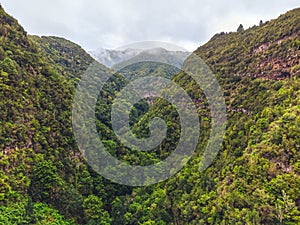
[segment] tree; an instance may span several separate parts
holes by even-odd
[[[34,201],[44,201],[48,203],[54,202],[54,201],[58,199],[59,195],[59,192],[63,185],[63,181],[62,180],[57,173],[57,169],[55,165],[50,161],[49,160],[45,160],[38,163],[33,170],[32,174],[31,185],[29,191],[29,192],[33,198]]]
[[[263,25],[263,21],[261,20],[260,19],[259,26],[262,26]]]
[[[242,24],[240,24],[237,30],[237,32],[243,32],[244,30],[244,28]]]
[[[108,225],[112,222],[111,221],[110,217],[107,211],[105,211],[103,205],[102,200],[100,197],[93,195],[89,195],[84,201],[83,205],[84,211],[85,216],[88,223],[89,224],[93,224]]]
[[[71,221],[67,220],[61,215],[59,213],[57,210],[51,208],[47,205],[43,203],[36,203],[34,206],[32,215],[31,216],[31,223],[38,224],[38,225],[47,224],[52,225],[50,224],[56,225],[54,224],[68,225],[75,224]]]
[[[2,70],[6,72],[10,75],[16,75],[18,73],[17,68],[17,63],[13,60],[7,57],[6,57],[3,62],[0,63],[0,70]]]

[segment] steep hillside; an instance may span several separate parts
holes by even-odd
[[[116,206],[119,212],[124,212],[123,219],[117,219],[125,224],[260,224],[300,224],[300,173],[299,169],[300,157],[299,115],[300,111],[299,72],[300,9],[295,9],[261,26],[233,33],[216,35],[206,44],[198,48],[195,53],[203,58],[215,73],[222,86],[227,106],[228,116],[227,129],[222,149],[212,165],[203,173],[199,172],[202,150],[206,143],[208,133],[202,132],[200,142],[194,157],[185,168],[169,180],[149,188],[134,189],[132,196],[118,198],[119,202],[126,202]],[[198,90],[197,86],[189,76],[180,72],[173,80],[188,91],[191,97],[196,98],[198,110],[204,130],[209,130],[209,123],[210,119],[206,100]],[[172,116],[175,110],[165,105],[162,100],[158,100],[141,119],[139,125],[134,127],[136,133],[140,133],[147,128],[147,122],[154,116],[163,114],[165,119],[169,119],[178,130],[178,121]],[[170,146],[166,145],[157,152],[160,158],[169,154]],[[174,145],[177,136],[171,136],[167,141]]]
[[[201,132],[199,144],[190,162],[178,173],[167,181],[147,187],[133,188],[112,183],[94,172],[85,162],[77,148],[71,125],[71,108],[75,87],[81,76],[94,60],[77,45],[61,38],[29,36],[19,24],[0,7],[0,104],[2,111],[0,118],[0,224],[187,224],[300,224],[300,119],[300,80],[299,76],[300,34],[299,26],[300,9],[296,9],[260,26],[227,34],[219,34],[195,51],[214,71],[223,90],[227,108],[228,117],[226,133],[221,151],[210,167],[204,172],[199,171],[202,154],[209,135],[211,118],[207,100],[195,81],[182,71],[173,77],[173,81],[185,89],[195,103],[199,114]],[[128,79],[177,71],[166,67],[158,67],[147,63],[134,65],[130,70],[123,70],[126,77],[115,73],[100,93],[96,109],[96,124],[105,145],[112,155],[132,164],[147,165],[167,157],[177,144],[180,131],[180,119],[174,106],[162,99],[157,99],[149,106],[145,100],[139,102],[131,113],[132,130],[140,137],[147,137],[149,133],[149,120],[156,116],[162,117],[168,124],[167,137],[160,146],[150,152],[131,151],[119,142],[111,130],[110,111],[112,102],[122,88],[128,83]],[[101,69],[106,70],[105,66],[99,65]]]
[[[0,96],[0,103],[2,111],[0,121],[0,224],[60,224],[87,223],[92,216],[88,213],[90,202],[96,202],[98,212],[103,212],[103,216],[96,217],[104,221],[109,221],[109,217],[104,208],[101,198],[105,198],[102,179],[96,174],[92,178],[87,166],[83,161],[77,149],[71,128],[71,114],[72,94],[74,90],[74,86],[80,76],[87,68],[92,58],[78,46],[65,40],[57,38],[41,38],[28,36],[20,25],[0,7],[0,28],[1,32],[0,39],[0,83],[1,87]]]
[[[300,57],[299,53],[300,47],[300,39],[299,35],[300,25],[299,20],[300,8],[291,11],[281,16],[277,19],[266,22],[259,26],[255,26],[245,31],[226,33],[221,33],[216,35],[206,44],[197,49],[196,53],[203,57],[216,73],[227,74],[241,76],[247,76],[255,78],[276,79],[283,79],[299,75],[299,63]]]
[[[38,47],[39,52],[42,54],[53,67],[57,68],[57,72],[61,74],[68,79],[74,79],[78,81],[83,72],[87,69],[92,62],[95,60],[79,46],[70,41],[57,37],[48,37],[44,36],[40,37],[36,36],[29,36],[30,40],[32,40]]]

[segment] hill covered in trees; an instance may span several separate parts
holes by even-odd
[[[81,76],[94,60],[79,46],[62,38],[29,36],[19,23],[0,8],[0,103],[2,111],[0,118],[0,224],[184,224],[300,224],[300,119],[300,79],[300,9],[293,10],[274,20],[264,23],[249,29],[236,32],[217,34],[207,43],[194,51],[212,68],[222,88],[227,106],[228,120],[226,133],[220,153],[209,168],[203,172],[199,172],[202,151],[207,142],[211,120],[207,100],[194,81],[182,71],[173,77],[174,81],[185,89],[195,101],[201,123],[201,135],[197,150],[188,164],[175,176],[164,182],[146,187],[134,188],[112,183],[93,171],[79,153],[72,130],[71,117],[71,109],[74,92]],[[149,106],[144,100],[132,110],[132,130],[142,137],[148,135],[147,122],[155,115],[159,115],[166,120],[171,132],[161,146],[149,153],[136,153],[127,155],[128,149],[121,145],[113,133],[111,127],[109,110],[117,92],[128,83],[127,78],[116,73],[101,93],[96,110],[97,126],[107,147],[113,155],[131,163],[148,164],[168,156],[176,144],[176,138],[180,131],[178,116],[174,107],[162,99],[158,99]],[[138,64],[135,69],[141,69],[145,76],[145,67]]]

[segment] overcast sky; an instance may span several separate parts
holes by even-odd
[[[245,28],[258,24],[260,20],[264,21],[275,18],[289,10],[300,6],[299,0],[178,0],[59,0],[0,0],[2,5],[6,11],[15,17],[20,23],[30,34],[47,35],[52,35],[64,37],[81,45],[87,50],[91,50],[99,48],[113,48],[139,41],[160,41],[169,42],[185,48],[191,51],[207,41],[215,34],[223,31],[227,32],[236,30],[239,24],[243,24]]]

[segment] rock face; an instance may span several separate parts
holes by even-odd
[[[261,45],[257,48],[253,50],[254,54],[261,58],[261,61],[257,65],[253,67],[255,71],[253,75],[254,78],[262,77],[262,78],[279,80],[293,77],[297,75],[299,71],[295,70],[295,66],[299,65],[300,60],[299,55],[299,48],[296,46],[289,48],[287,53],[283,56],[279,55],[273,55],[268,57],[262,58],[263,55],[268,54],[270,50],[280,48],[288,43],[295,42],[299,35],[295,33],[291,35],[272,42],[268,42]],[[266,73],[266,69],[270,70]]]
[[[226,76],[235,75],[266,79],[278,80],[300,76],[300,16],[300,7],[280,16],[278,19],[263,23],[260,23],[260,26],[255,26],[242,32],[237,32],[223,33],[216,35],[207,43],[196,50],[196,53],[205,60],[208,65],[213,69],[215,73],[219,73]]]

